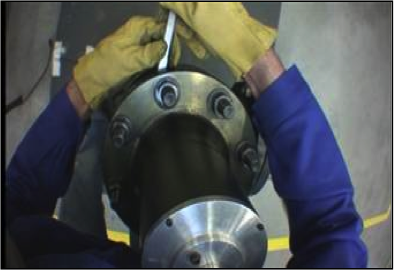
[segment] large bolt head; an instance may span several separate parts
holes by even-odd
[[[219,93],[213,100],[213,110],[216,116],[221,118],[230,119],[234,117],[235,111],[232,101],[226,94],[222,93]]]
[[[113,143],[116,148],[121,148],[125,143],[127,135],[127,131],[122,128],[116,128],[113,133],[112,139]]]
[[[221,99],[219,102],[219,111],[224,118],[229,119],[233,117],[235,112],[234,107],[229,100],[225,99]]]
[[[259,156],[256,150],[252,148],[249,148],[245,149],[242,155],[242,160],[244,164],[248,167],[250,171],[254,173],[258,173],[260,169],[260,161]]]
[[[260,157],[258,152],[256,148],[251,144],[246,142],[241,142],[237,148],[237,155],[239,160],[243,165],[246,168],[254,174],[255,174],[259,173],[260,169]]]
[[[163,104],[166,108],[170,108],[176,105],[177,97],[176,91],[173,87],[167,86],[165,86],[162,90],[161,97]]]
[[[124,146],[130,141],[132,132],[132,127],[131,122],[127,117],[123,116],[117,116],[112,122],[110,127],[111,139],[113,143],[113,144],[116,148],[120,148]]]
[[[174,107],[177,103],[179,98],[179,91],[178,87],[175,82],[174,82],[170,80],[165,80],[167,81],[160,82],[157,87],[156,86],[154,93],[154,97],[157,104],[161,107],[165,109],[169,109]]]

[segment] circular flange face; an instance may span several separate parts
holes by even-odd
[[[147,236],[144,245],[142,260],[143,267],[150,268],[261,268],[264,262],[267,248],[267,240],[265,230],[258,217],[252,210],[237,202],[232,200],[210,198],[204,201],[194,202],[168,214],[158,222]]]
[[[129,174],[140,139],[149,128],[158,120],[169,115],[178,114],[186,114],[204,118],[212,124],[222,136],[227,146],[231,174],[239,183],[245,194],[249,194],[252,185],[254,174],[240,162],[237,152],[237,146],[243,142],[253,145],[257,145],[257,139],[250,119],[243,105],[230,89],[215,79],[202,73],[189,71],[173,71],[156,76],[138,85],[123,101],[119,106],[113,117],[122,116],[127,117],[132,122],[132,136],[124,147],[115,147],[109,133],[104,148],[105,164],[104,168],[106,185],[109,191],[112,187],[122,187],[126,181],[133,181]],[[214,111],[216,99],[211,97],[219,91],[224,96],[223,100],[230,100],[233,112],[225,112],[230,118],[220,117]],[[157,99],[157,94],[166,91],[172,92],[162,82],[168,82],[176,87],[176,101],[174,105],[171,101],[171,97],[167,104],[172,106],[163,106]],[[122,213],[117,213],[125,220]],[[124,190],[120,188],[120,193]]]

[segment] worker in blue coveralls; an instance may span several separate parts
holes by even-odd
[[[287,267],[312,268],[367,267],[367,250],[360,237],[363,227],[353,201],[353,189],[346,166],[331,129],[311,90],[295,65],[285,70],[272,48],[276,35],[275,30],[260,23],[248,15],[241,3],[231,2],[161,2],[161,6],[175,12],[182,20],[177,25],[177,38],[184,41],[199,58],[204,58],[208,52],[222,59],[229,67],[237,79],[243,79],[248,85],[255,100],[253,111],[255,123],[266,144],[270,169],[272,174],[274,188],[286,206],[290,230],[290,249],[293,255]],[[30,129],[14,154],[6,173],[6,225],[9,242],[26,267],[129,267],[140,267],[140,257],[126,245],[82,233],[53,218],[56,201],[66,193],[73,173],[74,161],[79,146],[84,136],[87,119],[91,111],[96,109],[105,96],[108,89],[136,73],[155,66],[163,56],[166,46],[163,40],[164,24],[150,17],[133,17],[117,31],[98,44],[95,50],[79,59],[70,81],[50,103]],[[176,45],[174,58],[176,63],[180,55],[180,47]]]

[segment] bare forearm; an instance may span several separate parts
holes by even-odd
[[[68,96],[79,117],[82,119],[87,119],[87,117],[89,117],[90,112],[90,108],[88,104],[85,100],[76,83],[73,79],[68,84],[66,90]]]
[[[284,68],[279,58],[272,47],[262,56],[258,59],[249,72],[245,74],[244,78],[248,85],[255,99],[258,99],[261,93],[271,84],[284,72]]]

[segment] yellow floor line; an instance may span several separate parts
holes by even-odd
[[[289,248],[289,237],[285,236],[286,237],[281,237],[269,238],[268,241],[268,252],[279,251],[284,250],[288,250]]]
[[[288,235],[283,237],[277,237],[268,239],[268,252],[281,251],[289,249],[289,239]],[[384,213],[365,219],[364,220],[364,228],[367,229],[380,224],[384,222],[389,219],[391,212],[391,204],[388,208]],[[107,232],[108,238],[114,241],[121,242],[125,242],[123,243],[129,244],[129,236],[127,233],[108,230]]]
[[[108,238],[112,240],[113,241],[118,242],[122,242],[127,244],[128,246],[130,238],[128,233],[115,231],[108,230],[107,233]]]
[[[366,229],[372,227],[381,223],[389,219],[391,211],[391,205],[389,205],[388,209],[383,213],[372,217],[364,220],[364,228]]]
[[[290,249],[289,248],[289,237],[285,236],[287,237],[282,237],[272,238],[268,239],[268,252],[286,250]],[[367,229],[380,224],[389,219],[391,212],[391,205],[389,205],[388,209],[383,213],[363,220],[364,228],[365,229]]]

